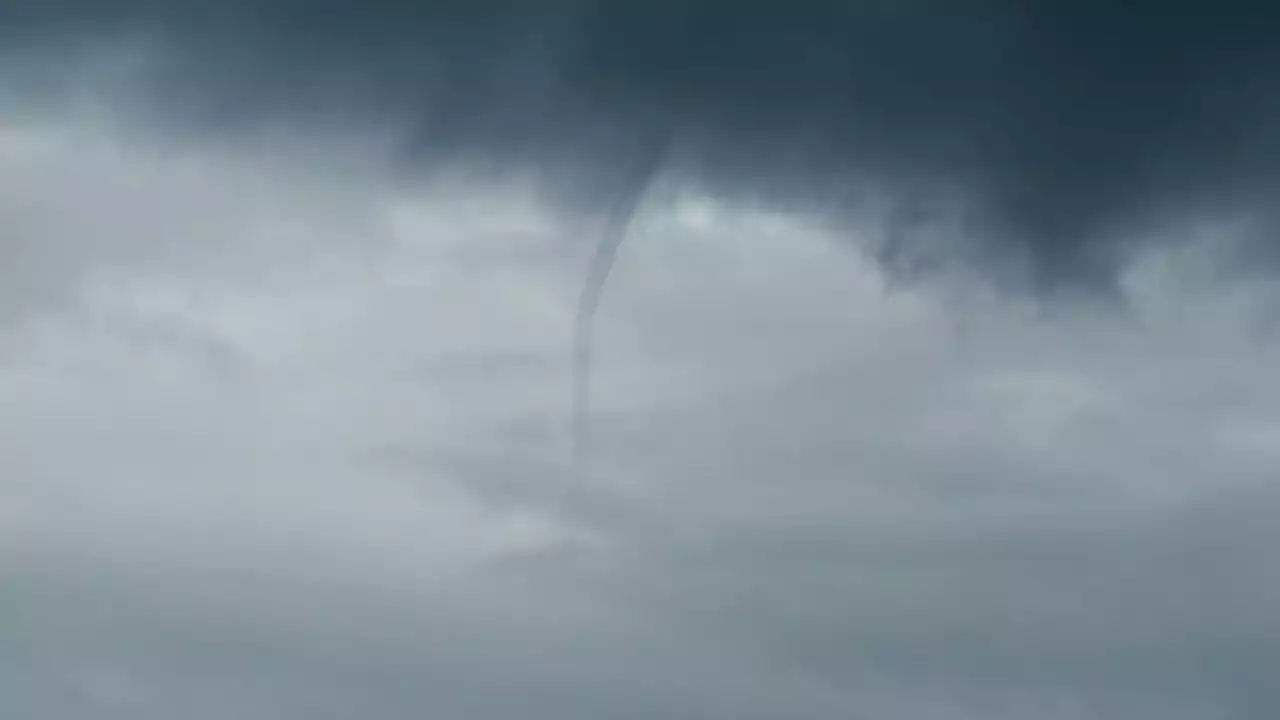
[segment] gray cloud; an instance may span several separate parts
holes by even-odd
[[[325,145],[333,136],[195,137],[206,145],[117,126],[78,107],[0,124],[3,247],[22,249],[6,267],[0,398],[0,715],[19,717],[555,717],[1188,718],[1274,718],[1278,700],[1269,672],[1280,662],[1274,522],[1280,414],[1270,283],[1220,282],[1210,262],[1241,230],[1223,222],[1172,251],[1146,252],[1117,276],[1132,309],[1124,316],[1066,304],[1054,312],[962,282],[900,288],[812,215],[711,199],[676,182],[632,222],[633,240],[598,316],[596,461],[585,479],[567,468],[567,347],[580,271],[567,243],[577,220],[542,211],[525,186],[459,172],[436,183],[399,184],[362,161],[370,146]]]
[[[570,0],[533,6],[522,2],[342,3],[281,0],[210,3],[141,1],[112,2],[7,2],[2,20],[7,44],[31,57],[66,59],[70,48],[134,47],[146,57],[132,87],[167,120],[205,133],[273,121],[377,127],[402,133],[392,160],[420,170],[456,160],[499,168],[533,164],[553,169],[577,202],[607,203],[596,189],[627,182],[613,171],[654,122],[672,126],[681,140],[674,171],[706,183],[713,192],[803,206],[837,216],[864,215],[876,196],[897,197],[904,207],[891,218],[886,259],[903,271],[956,259],[1036,283],[1108,285],[1141,237],[1173,243],[1190,216],[1223,214],[1268,215],[1275,191],[1275,81],[1280,64],[1280,18],[1256,3],[1239,0],[1212,3],[990,2],[976,4],[801,1],[785,4],[709,0],[674,4]],[[938,246],[922,226],[945,225],[952,242]],[[1254,250],[1269,249],[1270,223]]]

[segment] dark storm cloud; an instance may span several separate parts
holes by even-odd
[[[610,184],[625,185],[625,159],[654,122],[672,126],[679,139],[674,162],[714,192],[857,216],[868,188],[902,202],[890,218],[884,258],[903,268],[957,256],[993,268],[1009,264],[1031,272],[1031,281],[1107,281],[1130,248],[1130,239],[1154,228],[1171,237],[1191,214],[1228,212],[1265,213],[1276,187],[1280,21],[1264,4],[1238,0],[1181,3],[1087,0],[981,0],[965,3],[828,0],[637,2],[578,0],[543,2],[240,0],[231,2],[14,0],[0,10],[6,44],[48,54],[77,43],[116,40],[142,43],[158,53],[148,76],[166,118],[208,130],[260,120],[368,122],[404,132],[398,159],[420,168],[420,159],[482,161],[498,168],[529,163],[555,168],[575,200],[607,206]],[[935,221],[969,239],[935,248],[936,235],[919,230]]]

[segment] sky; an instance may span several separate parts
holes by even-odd
[[[1265,720],[1280,712],[1273,668],[1280,667],[1280,529],[1280,349],[1273,222],[1280,36],[1276,17],[1240,0],[1156,9],[1156,3],[1044,3],[716,2],[400,3],[9,0],[0,11],[0,694],[0,716],[38,720],[405,718],[740,718]],[[589,326],[590,364],[574,368],[584,282],[600,294]],[[588,372],[590,443],[574,452],[574,389]]]

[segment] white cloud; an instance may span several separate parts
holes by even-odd
[[[1277,661],[1280,579],[1265,560],[1278,537],[1264,520],[1276,507],[1277,341],[1256,332],[1260,293],[1181,281],[1167,259],[1134,272],[1132,317],[1081,310],[1046,320],[1007,299],[940,288],[892,289],[840,239],[804,219],[692,199],[644,214],[613,276],[600,314],[596,475],[573,481],[564,457],[568,332],[588,243],[565,239],[573,222],[540,209],[521,186],[393,184],[347,154],[302,141],[273,154],[221,153],[52,123],[0,130],[6,263],[0,312],[8,323],[0,371],[0,508],[6,634],[25,639],[0,651],[0,709],[16,716],[195,717],[847,716],[860,708],[872,717],[1171,717],[1222,717],[1276,707],[1262,668]]]

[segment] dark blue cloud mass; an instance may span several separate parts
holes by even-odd
[[[669,169],[722,195],[802,208],[844,220],[862,216],[874,197],[897,202],[883,259],[901,270],[953,259],[999,276],[1009,269],[1035,285],[1108,284],[1141,237],[1177,238],[1182,225],[1199,216],[1243,215],[1267,229],[1279,164],[1280,15],[1263,3],[1235,0],[1177,3],[1076,0],[942,2],[699,0],[435,1],[237,0],[217,3],[188,0],[13,0],[0,9],[4,45],[49,57],[68,47],[87,49],[120,44],[147,49],[142,84],[153,117],[183,128],[235,130],[263,121],[393,128],[402,140],[395,161],[415,170],[464,162],[497,170],[536,166],[573,202],[604,206],[631,185],[624,167],[657,123],[675,133]],[[965,239],[938,248],[917,225],[944,222]],[[1273,244],[1264,229],[1252,251],[1268,252]]]

